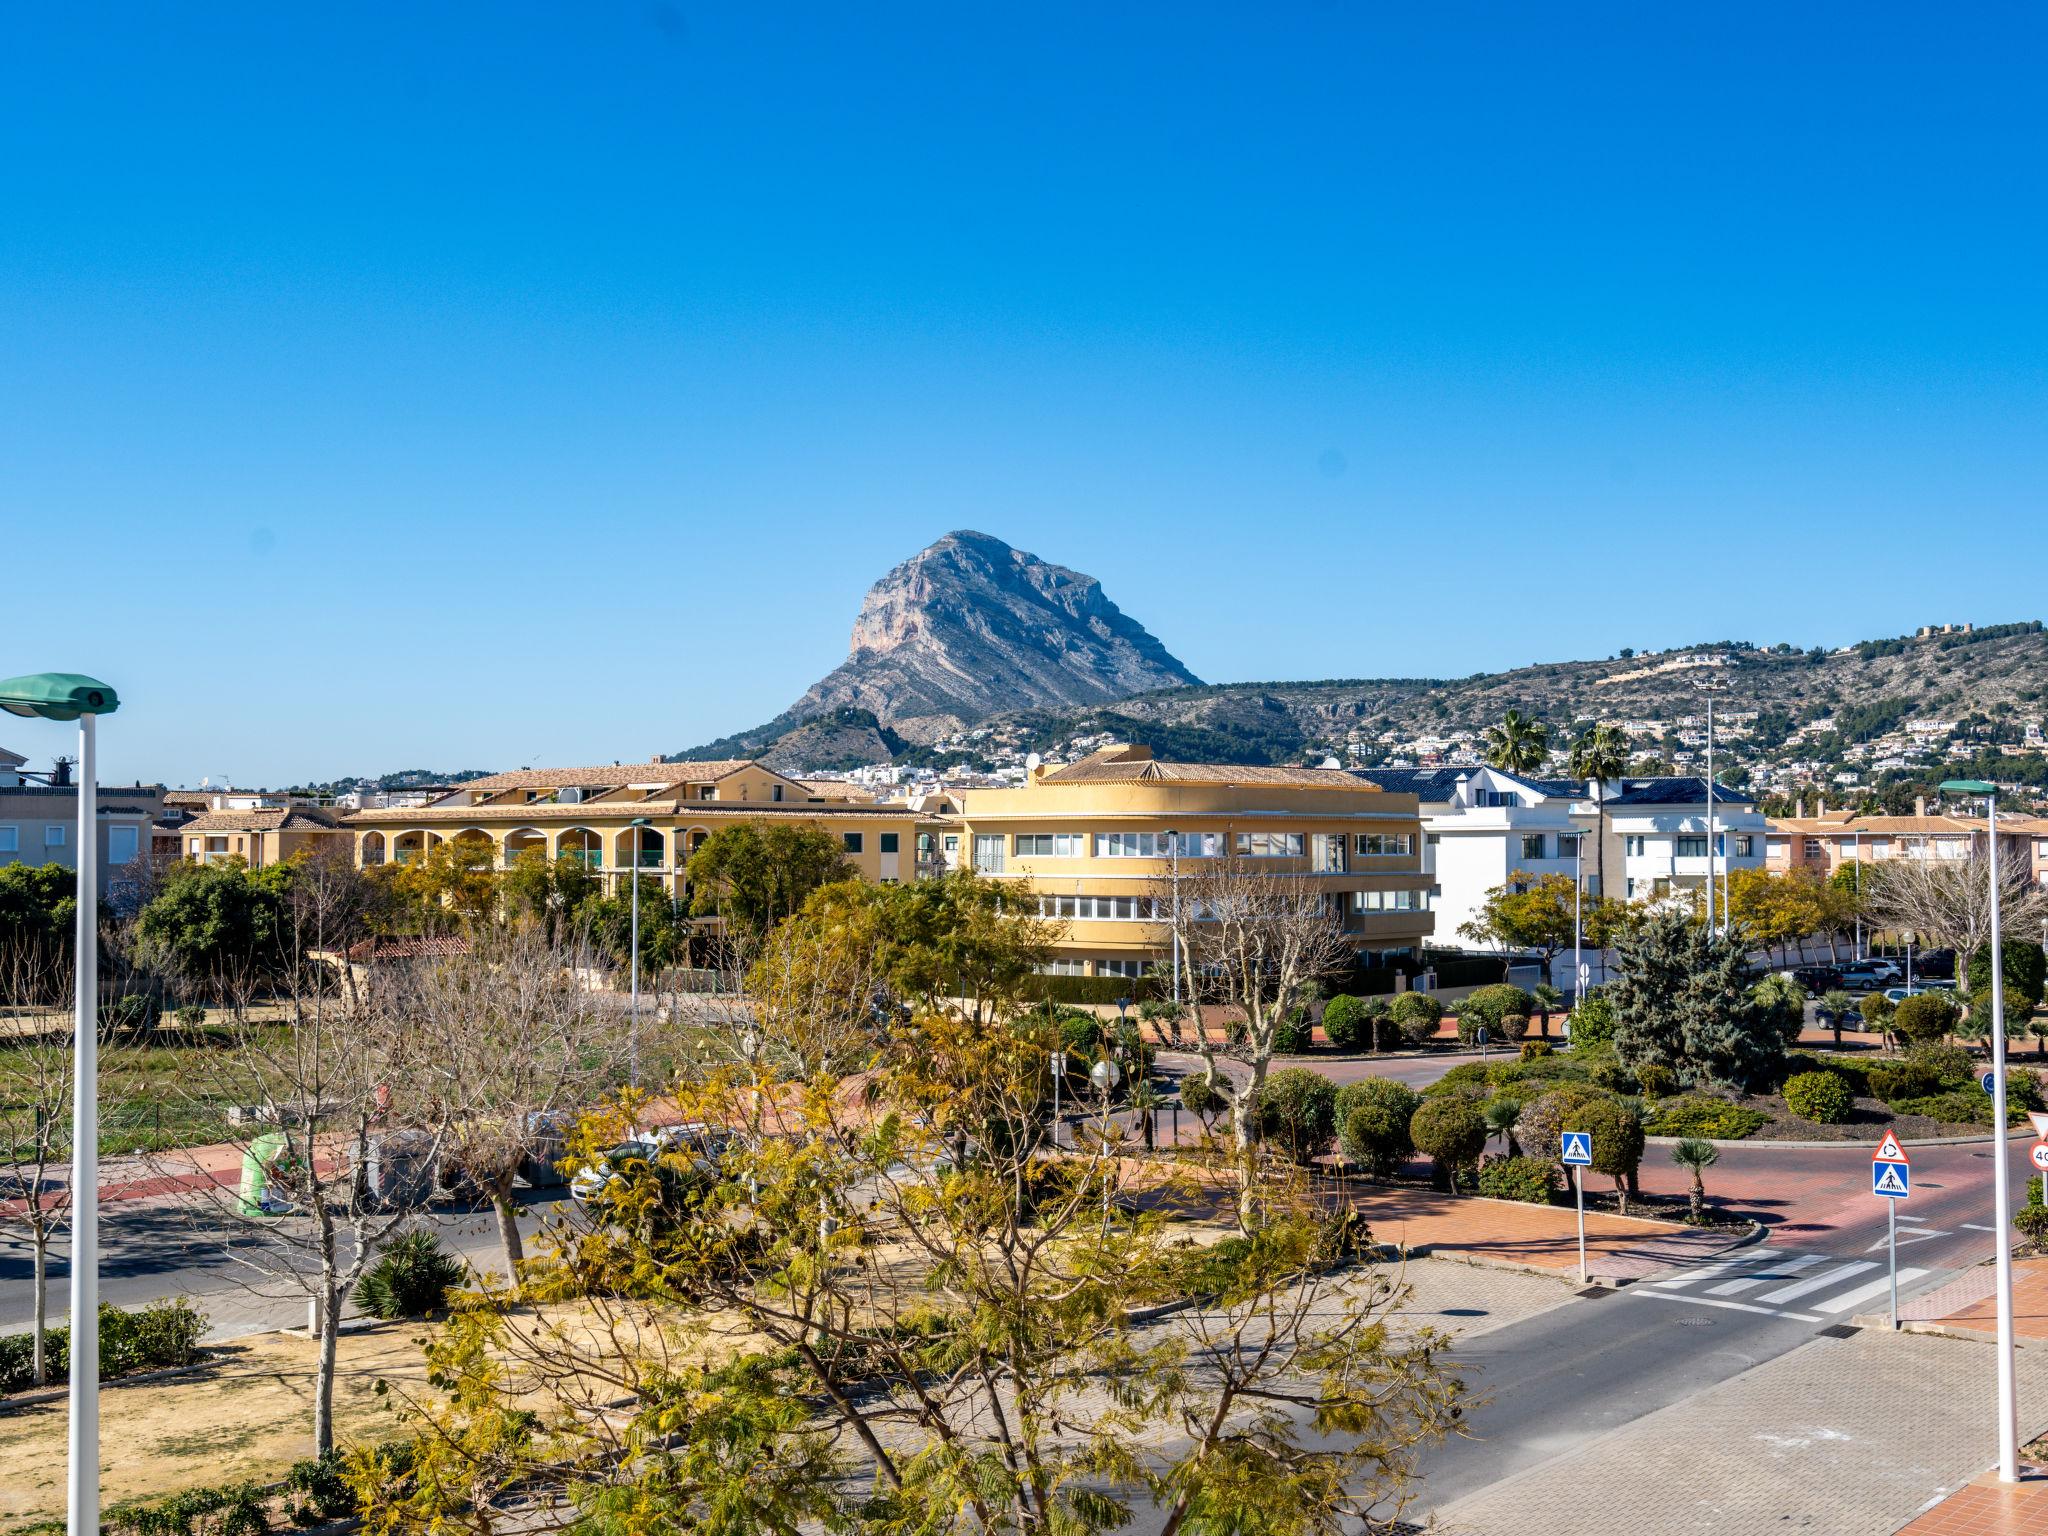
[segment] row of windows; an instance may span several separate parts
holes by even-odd
[[[1048,918],[1101,920],[1158,920],[1161,915],[1160,904],[1156,898],[1148,896],[1068,896],[1042,895],[1039,899],[1040,916]]]
[[[1753,835],[1741,834],[1730,837],[1725,834],[1716,834],[1717,856],[1727,856],[1731,850],[1734,857],[1750,857],[1754,855],[1755,840]],[[1673,840],[1673,857],[1708,857],[1709,839],[1705,834],[1676,836]],[[1623,852],[1630,857],[1643,857],[1649,850],[1649,840],[1643,835],[1625,835]]]
[[[899,853],[900,848],[900,834],[893,832],[878,833],[878,851],[883,855]],[[864,834],[859,832],[844,832],[842,838],[844,851],[849,854],[861,854],[864,850]]]
[[[107,863],[112,868],[119,868],[133,862],[138,854],[140,829],[132,824],[107,824]],[[68,827],[60,823],[49,823],[43,827],[43,845],[47,850],[68,847]],[[14,824],[0,824],[0,853],[19,853],[21,826]]]
[[[1176,855],[1191,859],[1219,857],[1224,849],[1221,833],[1120,832],[1092,835],[1092,855],[1101,858],[1167,858]],[[1091,852],[1090,835],[1076,832],[1013,834],[1006,851],[1020,857],[1080,858]],[[1237,833],[1235,840],[1237,854],[1249,857],[1303,857],[1305,842],[1302,833],[1278,832],[1274,833]],[[1353,844],[1358,857],[1411,857],[1415,849],[1414,833],[1357,833]],[[977,868],[988,868],[981,848],[985,840],[991,857],[1003,852],[1002,837],[977,838]],[[1317,834],[1319,840],[1331,843],[1331,866],[1341,868],[1342,834]]]
[[[1427,910],[1427,900],[1424,893],[1414,890],[1364,891],[1353,892],[1352,909],[1354,913]]]
[[[0,852],[18,852],[20,844],[20,827],[11,825],[0,825]],[[66,846],[67,828],[62,824],[47,824],[44,828],[44,846],[51,848]],[[127,829],[132,835],[134,828]]]
[[[1157,968],[1155,962],[1139,959],[1104,959],[1096,962],[1096,975],[1136,978],[1154,974]],[[1036,968],[1040,974],[1076,976],[1086,974],[1086,962],[1079,959],[1064,958],[1050,961]]]

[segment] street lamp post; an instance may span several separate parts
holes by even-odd
[[[1996,1286],[1999,1477],[2004,1482],[2019,1480],[2011,1245],[2008,1229],[2011,1216],[2007,1112],[1999,877],[1995,785],[1982,780],[1952,780],[1941,783],[1942,792],[1985,796],[1988,820],[1991,983],[1989,1035],[1992,1053],[1994,1213],[1993,1221]]]
[[[1177,1009],[1181,1001],[1181,975],[1180,920],[1178,886],[1178,863],[1179,833],[1173,829],[1168,829],[1163,833],[1169,846],[1171,905],[1171,929],[1172,1000]]]
[[[0,681],[0,708],[16,715],[79,724],[79,752],[74,1003],[74,1094],[70,1188],[71,1252],[69,1286],[70,1337],[67,1514],[67,1536],[95,1536],[99,1529],[99,1379],[97,1215],[97,975],[98,853],[96,789],[96,719],[119,708],[114,688],[79,674],[45,673]]]
[[[1582,893],[1582,862],[1583,832],[1574,836],[1574,965],[1572,997],[1572,1007],[1578,1006],[1584,987],[1585,969],[1583,958]]]
[[[645,818],[636,818],[629,824],[634,834],[631,874],[630,964],[631,988],[629,1042],[629,1083],[637,1089],[640,1081],[639,1020],[640,973],[640,940],[639,895],[643,832],[651,823]]]

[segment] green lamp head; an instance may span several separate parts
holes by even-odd
[[[68,722],[84,716],[112,714],[119,706],[118,693],[109,685],[88,676],[68,673],[42,673],[22,676],[0,681],[0,709],[16,715]]]

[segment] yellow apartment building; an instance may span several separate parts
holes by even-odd
[[[992,879],[1030,881],[1044,914],[1066,924],[1054,972],[1062,974],[1139,977],[1163,966],[1170,939],[1162,908],[1177,854],[1183,877],[1227,849],[1268,869],[1314,882],[1369,966],[1411,957],[1435,928],[1422,861],[1423,837],[1417,796],[1388,791],[1343,770],[1161,763],[1143,746],[1116,745],[1059,769],[1036,768],[1020,789],[967,789],[957,821],[958,860]]]
[[[176,828],[183,857],[199,863],[238,858],[254,869],[347,842],[348,833],[331,813],[298,805],[205,811]]]
[[[683,868],[692,852],[719,827],[742,821],[792,817],[816,824],[836,836],[852,869],[871,882],[890,883],[917,877],[920,832],[929,840],[939,820],[904,805],[881,805],[838,799],[749,760],[674,763],[658,761],[591,767],[519,770],[470,781],[421,807],[362,810],[344,818],[359,864],[406,863],[455,838],[481,838],[492,844],[496,866],[510,867],[526,852],[579,859],[611,885],[636,866],[680,899],[688,890]]]

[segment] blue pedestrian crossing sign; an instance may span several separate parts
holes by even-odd
[[[1568,1166],[1592,1166],[1591,1133],[1582,1131],[1563,1131],[1561,1135],[1561,1162]]]
[[[1910,1193],[1910,1166],[1904,1163],[1874,1162],[1872,1166],[1873,1174],[1873,1192],[1875,1196],[1897,1199],[1907,1198]]]

